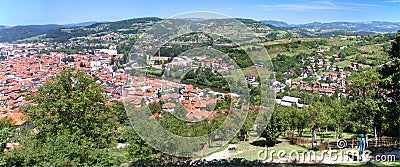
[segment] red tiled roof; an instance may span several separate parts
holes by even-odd
[[[197,101],[194,103],[194,107],[197,108],[202,108],[206,107],[206,104],[203,103],[199,101]]]
[[[142,99],[141,98],[137,99],[134,103],[136,105],[140,105],[142,101]]]
[[[143,96],[144,94],[144,92],[139,91],[135,91],[134,95],[136,95]]]
[[[182,100],[180,101],[184,104],[189,104],[191,102],[188,100]]]
[[[113,104],[113,102],[108,102],[104,105],[108,106],[112,106]]]
[[[152,120],[157,118],[158,116],[159,118],[159,113],[158,112],[148,117],[148,120]]]
[[[190,94],[183,94],[183,97],[194,97],[196,95]]]
[[[166,103],[162,105],[163,110],[164,109],[168,109],[175,108],[176,104],[174,103]]]

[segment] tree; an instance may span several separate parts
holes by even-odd
[[[174,111],[173,115],[179,119],[186,120],[188,120],[186,116],[187,112],[183,104],[181,103],[177,103]]]
[[[216,109],[219,109],[227,107],[228,104],[231,104],[226,101],[227,100],[222,99],[220,100],[218,100],[216,104]]]
[[[90,166],[97,165],[105,166],[121,164],[121,161],[111,156],[100,148],[110,147],[115,141],[115,134],[118,123],[117,115],[111,107],[105,105],[107,99],[104,93],[103,87],[98,85],[93,78],[81,71],[74,71],[74,69],[62,69],[64,70],[51,81],[46,82],[43,86],[39,87],[39,92],[28,94],[27,99],[33,100],[36,104],[23,108],[30,122],[35,125],[37,134],[33,135],[32,130],[22,128],[13,140],[21,144],[10,152],[4,154],[1,158],[1,165],[16,166],[30,166],[39,165],[43,166],[64,165],[86,165]]]
[[[240,130],[240,134],[239,135],[244,137],[243,141],[244,139],[245,141],[248,136],[248,133],[253,127],[259,111],[257,110],[251,110],[247,112],[249,113],[248,114],[245,121],[242,126]]]
[[[130,123],[128,118],[127,115],[124,104],[121,102],[117,102],[112,105],[113,112],[115,113],[115,114],[118,121],[120,125],[129,125]]]
[[[328,127],[329,123],[329,115],[326,113],[332,112],[328,110],[333,110],[329,107],[320,102],[316,102],[312,104],[307,108],[310,117],[309,124],[310,127],[313,133],[313,141],[315,141],[317,137],[317,133],[319,129],[319,128],[323,128]]]
[[[297,130],[299,137],[302,137],[303,132],[309,120],[309,114],[307,109],[297,109],[293,110],[292,108],[292,112],[294,112],[294,116],[290,118],[292,119],[294,124],[294,128]]]
[[[332,125],[335,131],[335,135],[336,139],[340,138],[344,129],[346,128],[350,119],[350,112],[348,112],[348,108],[345,105],[343,101],[344,100],[338,100],[336,99],[329,103],[332,109],[333,108],[335,110],[330,110],[328,111],[332,111],[328,113],[330,118],[331,125]]]
[[[286,111],[286,108],[277,104],[276,106],[275,104],[274,111],[270,119],[267,126],[261,136],[266,138],[267,143],[269,143],[272,147],[275,143],[277,138],[286,130],[287,130],[289,122],[288,121],[288,115]]]
[[[151,113],[154,114],[161,111],[162,107],[162,103],[163,103],[161,100],[160,102],[156,103],[158,102],[153,102],[149,103],[149,104],[148,106]]]
[[[353,114],[353,123],[357,131],[364,133],[370,131],[369,127],[374,127],[375,137],[380,137],[381,135],[383,125],[387,116],[387,108],[383,105],[384,101],[381,94],[381,89],[379,88],[380,76],[378,72],[373,69],[368,70],[363,72],[354,73],[352,78],[354,83],[349,86],[351,93],[350,94],[353,98],[352,102],[349,104]]]
[[[398,31],[396,35],[395,39],[392,43],[392,47],[390,51],[389,50],[390,61],[384,65],[382,69],[378,72],[381,74],[382,81],[381,84],[382,88],[387,92],[385,94],[386,98],[385,105],[389,108],[389,122],[393,122],[393,129],[391,129],[392,133],[396,135],[396,136],[400,136],[400,106],[399,102],[400,94],[400,31]]]
[[[23,128],[15,138],[14,140],[20,144],[20,146],[14,148],[9,152],[3,154],[0,158],[0,165],[3,166],[80,166],[78,165],[87,166],[110,166],[117,165],[121,163],[120,159],[109,155],[106,151],[100,150],[93,150],[83,146],[76,141],[71,141],[70,138],[71,135],[66,132],[61,135],[54,136],[44,143],[37,140],[35,136],[32,135],[32,131]]]
[[[126,133],[128,137],[129,146],[128,147],[129,156],[132,158],[136,158],[140,160],[148,160],[152,158],[150,157],[154,154],[158,153],[160,151],[155,150],[153,147],[149,145],[136,133],[134,129],[126,129]]]
[[[12,138],[15,134],[15,128],[11,127],[10,120],[5,118],[1,118],[3,119],[0,119],[0,139],[1,145],[0,149],[3,150],[6,148],[6,143],[8,143]]]
[[[54,81],[49,81],[39,88],[38,92],[27,95],[27,100],[32,100],[38,105],[32,105],[26,108],[25,111],[30,120],[36,127],[39,132],[35,137],[42,142],[49,142],[54,136],[63,135],[63,133],[67,133],[71,135],[69,138],[70,141],[78,142],[82,147],[97,148],[104,148],[109,146],[114,143],[112,134],[117,127],[115,115],[110,107],[104,105],[107,100],[102,86],[99,86],[91,76],[87,75],[82,71],[74,72],[74,69],[64,69],[61,73],[55,77]]]

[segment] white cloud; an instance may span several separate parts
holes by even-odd
[[[400,0],[388,0],[390,1],[386,1],[384,2],[395,3],[400,3]]]
[[[335,6],[314,5],[304,4],[279,4],[277,5],[263,5],[259,6],[263,9],[270,10],[287,10],[300,11],[317,10],[336,10],[341,9]]]
[[[370,4],[356,3],[337,3],[340,4],[347,5],[349,7],[383,7],[382,5]]]
[[[280,10],[299,11],[304,11],[325,10],[352,10],[360,8],[379,7],[383,7],[380,5],[371,4],[357,3],[356,3],[335,2],[331,0],[320,0],[316,1],[304,1],[301,3],[298,2],[294,3],[277,4],[271,5],[262,5],[258,6],[262,9],[267,10]]]

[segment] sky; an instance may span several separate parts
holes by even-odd
[[[13,26],[17,25],[64,24],[77,23],[91,21],[114,21],[133,18],[144,17],[153,17],[167,18],[184,13],[198,11],[216,12],[230,17],[241,18],[249,18],[257,20],[272,20],[283,21],[292,24],[308,23],[317,21],[322,22],[345,21],[357,22],[380,21],[391,21],[400,22],[400,0],[204,0],[200,1],[190,0],[0,0],[0,25],[4,25]]]

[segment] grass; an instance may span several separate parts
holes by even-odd
[[[264,155],[266,159],[270,159],[272,154],[272,158],[277,159],[278,157],[278,152],[281,151],[285,151],[287,154],[283,157],[287,157],[289,156],[288,153],[289,153],[293,150],[295,150],[299,152],[302,152],[306,150],[306,148],[299,146],[291,144],[288,142],[283,142],[278,144],[273,147],[267,148],[260,147],[257,149],[241,153],[233,156],[232,158],[244,158],[248,160],[259,160],[258,155],[260,151],[264,151],[260,156],[260,157],[264,159]],[[268,149],[268,151],[266,151],[264,150]]]
[[[242,71],[244,75],[253,75],[258,74],[257,70],[255,66],[249,66],[251,67],[243,68]]]
[[[344,68],[351,65],[351,62],[348,60],[343,61],[334,63],[334,65],[343,67]]]
[[[351,46],[358,42],[357,40],[343,40],[342,42],[342,46]]]
[[[323,136],[323,139],[336,140],[336,137],[333,131],[327,131],[323,130],[317,133],[317,139],[321,139]],[[308,129],[304,129],[302,136],[304,138],[312,138],[312,132]],[[357,137],[357,134],[343,132],[341,138],[350,138]],[[295,133],[297,137],[297,132],[295,132]]]
[[[203,158],[208,156],[214,153],[222,151],[226,149],[229,145],[230,144],[225,144],[225,145],[220,147],[218,146],[213,146],[213,143],[206,151],[203,156],[198,156],[191,159],[195,160],[199,160],[203,159]]]
[[[105,152],[110,155],[111,158],[115,160],[117,160],[121,163],[129,163],[131,160],[129,155],[128,148],[121,148],[123,149],[119,149],[107,151],[102,151]]]
[[[384,45],[390,42],[385,42],[387,43],[382,43],[376,44],[366,45],[358,47],[359,50],[360,48],[360,50],[369,52],[374,51],[378,51],[382,50],[382,45]]]
[[[284,51],[280,48],[276,47],[269,49],[268,52],[269,56],[272,58],[276,57],[278,54],[290,56],[294,56],[299,54],[302,53],[309,53],[313,51],[314,50],[316,49],[311,49],[304,47],[300,46],[302,47],[296,48],[298,49],[293,49],[289,51]]]
[[[385,161],[387,162],[372,162],[371,165],[380,166],[400,166],[400,160],[396,160],[398,161],[391,162]]]
[[[266,144],[264,139],[259,138],[259,139],[253,142],[243,142],[237,145],[237,149],[236,153],[239,153],[229,158],[244,158],[248,160],[259,160],[258,156],[259,152],[267,149],[269,150],[265,152],[268,159],[273,150],[276,152],[272,155],[273,158],[277,158],[277,152],[281,150],[285,151],[288,153],[293,150],[295,150],[301,152],[305,150],[306,150],[306,148],[292,144],[286,139],[282,138],[278,139],[278,144],[272,147],[267,147],[269,148],[262,146]],[[264,155],[260,155],[261,157]],[[287,157],[288,155],[284,156]]]
[[[247,51],[248,48],[253,48],[251,47],[260,48],[260,46],[254,45],[244,45],[246,46],[241,46],[240,49],[242,49],[246,51]],[[238,49],[240,48],[235,48]]]
[[[338,35],[340,36],[336,36],[332,38],[328,38],[329,43],[333,46],[351,46],[358,42],[360,42],[356,39],[352,40],[349,40],[349,38],[355,38],[355,36],[343,35]],[[343,40],[340,38],[347,38],[347,40]]]

